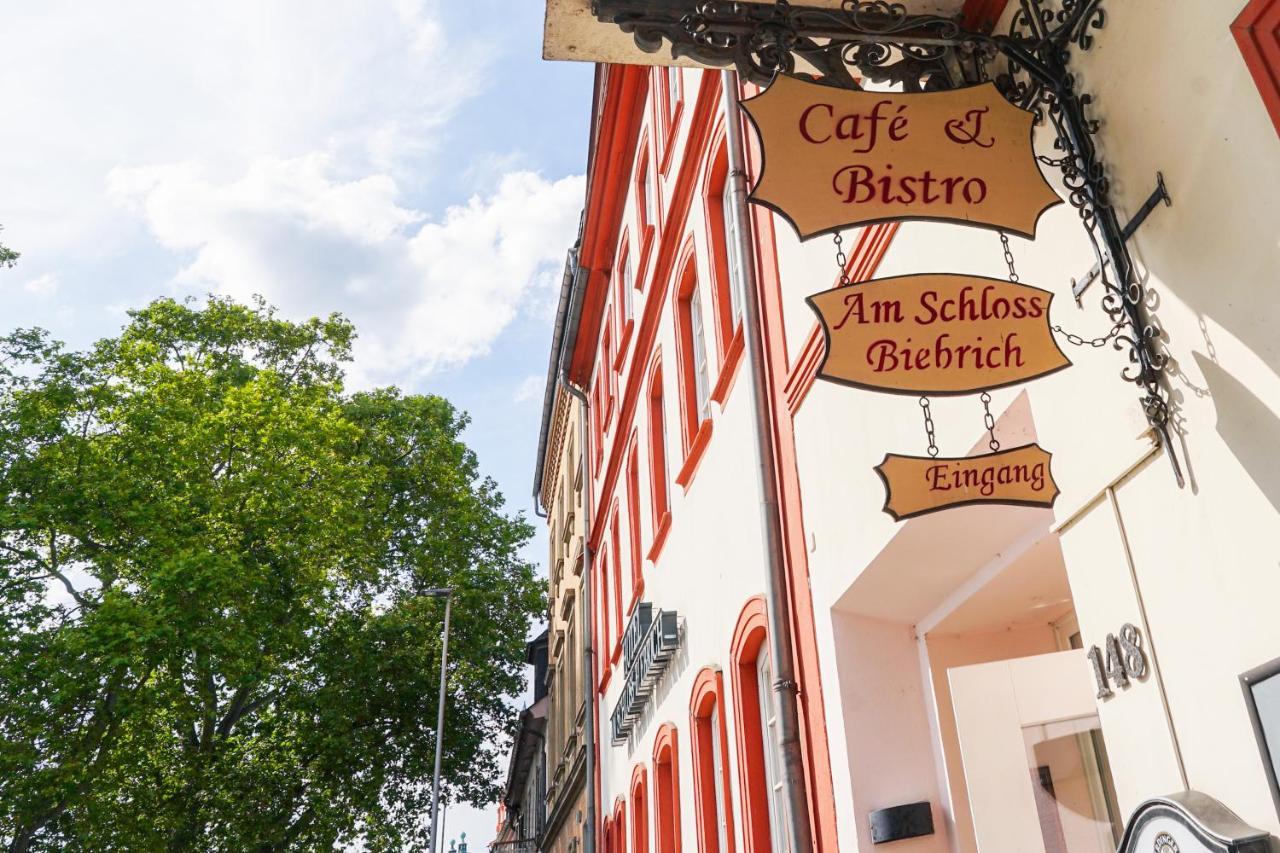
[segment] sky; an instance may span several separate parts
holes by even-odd
[[[40,326],[74,347],[117,333],[127,311],[161,296],[261,295],[291,318],[344,313],[359,332],[349,383],[359,387],[388,385],[444,395],[473,417],[465,437],[514,509],[531,515],[531,487],[549,342],[565,253],[574,239],[583,199],[592,66],[541,61],[542,3],[524,0],[115,0],[110,3],[0,1],[0,242],[23,254],[16,268],[0,271],[0,329]],[[472,851],[494,836],[494,811],[454,808],[447,814],[446,841],[465,831]],[[545,550],[540,536],[527,553],[541,564]]]

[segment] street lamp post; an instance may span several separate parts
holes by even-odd
[[[436,853],[442,849],[438,843],[437,826],[439,811],[439,791],[445,704],[449,633],[452,596],[453,590],[449,588],[427,589],[426,594],[435,597],[443,597],[446,601],[444,618],[436,733],[431,815],[431,852]]]

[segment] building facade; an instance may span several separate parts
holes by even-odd
[[[548,853],[578,853],[582,850],[586,811],[586,714],[589,709],[583,680],[585,641],[581,615],[584,604],[581,594],[585,563],[584,541],[583,438],[580,427],[581,410],[578,402],[557,380],[553,369],[548,379],[542,455],[539,460],[536,499],[546,516],[549,547],[549,660],[547,689],[550,699],[545,758],[548,770],[547,820],[540,847]]]
[[[789,816],[769,632],[783,630],[793,655],[807,824],[815,850],[867,851],[896,831],[895,851],[1091,853],[1115,849],[1133,812],[1154,797],[1221,805],[1263,833],[1280,833],[1280,708],[1270,676],[1280,667],[1280,456],[1280,145],[1275,32],[1280,3],[1234,0],[1187,4],[1112,0],[1091,49],[1072,54],[1080,90],[1091,93],[1114,203],[1125,219],[1134,216],[1162,177],[1174,204],[1155,208],[1129,241],[1159,329],[1181,488],[1129,384],[1120,379],[1128,350],[1113,346],[1098,284],[1074,294],[1094,258],[1076,210],[1065,203],[1043,214],[1034,241],[956,225],[912,221],[846,229],[840,266],[830,237],[799,241],[787,221],[759,205],[734,217],[726,122],[740,120],[724,101],[759,91],[717,71],[603,64],[597,71],[586,205],[575,274],[565,281],[568,333],[556,338],[562,381],[586,394],[586,528],[595,689],[598,847],[609,852],[785,850]],[[805,297],[850,281],[942,271],[1024,281],[1055,293],[1052,310],[1071,368],[991,394],[989,430],[977,395],[932,400],[932,425],[943,457],[1038,443],[1051,451],[1059,494],[1052,508],[973,505],[899,522],[883,512],[885,490],[874,470],[888,452],[924,455],[927,438],[917,399],[848,388],[816,378],[826,342]],[[776,507],[787,593],[778,612],[766,552],[770,507]],[[763,395],[756,399],[743,320],[748,298],[759,314]],[[1019,3],[949,4],[990,18],[1003,33]],[[758,411],[772,438],[771,477],[759,477]],[[742,154],[750,179],[760,175],[762,154],[745,122]],[[1046,162],[1062,157],[1042,125],[1033,142]],[[1061,196],[1070,195],[1054,168],[1043,169]],[[911,817],[911,833],[894,826],[893,815]],[[1073,347],[1066,333],[1103,345]]]

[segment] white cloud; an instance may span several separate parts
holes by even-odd
[[[310,0],[221,0],[213,3],[122,0],[108,4],[49,0],[6,10],[4,51],[0,51],[0,99],[5,112],[4,157],[0,159],[0,216],[12,244],[22,246],[27,265],[71,252],[92,256],[123,250],[135,233],[117,220],[104,190],[104,178],[114,167],[191,161],[226,181],[259,157],[292,160],[319,151],[333,156],[332,167],[345,178],[366,174],[389,174],[401,182],[430,180],[426,166],[440,129],[485,83],[489,55],[480,46],[481,33],[446,32],[439,19],[439,4],[457,0],[330,0],[318,5]]]
[[[385,173],[345,180],[339,177],[333,155],[311,154],[293,159],[258,160],[239,178],[220,184],[194,164],[114,170],[109,182],[114,199],[140,215],[163,246],[191,257],[174,280],[178,286],[199,291],[210,290],[243,299],[259,293],[290,315],[299,316],[338,307],[357,324],[357,382],[402,381],[482,355],[532,296],[555,290],[566,250],[574,238],[584,191],[581,176],[551,182],[530,171],[504,175],[493,194],[450,208],[438,222],[398,203],[397,181]]]
[[[43,297],[51,296],[57,293],[60,285],[59,277],[52,273],[46,273],[29,279],[22,284],[22,288],[28,293]]]
[[[514,396],[514,403],[525,403],[539,399],[543,394],[545,386],[545,375],[533,374],[525,378],[518,387]]]

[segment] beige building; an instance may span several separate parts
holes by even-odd
[[[584,648],[581,589],[584,570],[584,513],[582,479],[582,437],[579,430],[580,410],[578,401],[551,377],[545,402],[542,451],[538,464],[537,500],[546,516],[548,538],[549,628],[547,685],[549,709],[545,738],[547,777],[545,828],[539,842],[539,849],[548,853],[579,853],[583,848],[583,834],[586,817],[586,765],[585,714],[588,710],[582,676]]]

